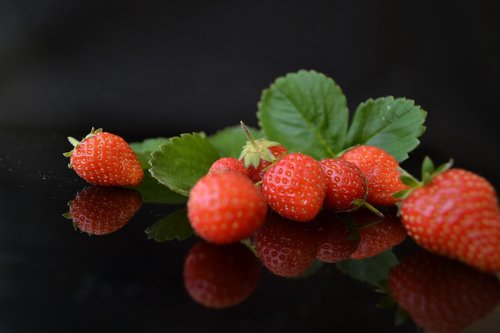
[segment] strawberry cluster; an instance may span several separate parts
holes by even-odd
[[[382,149],[372,146],[361,146],[355,147],[337,158],[329,158],[319,161],[308,155],[300,153],[289,153],[287,149],[278,143],[263,139],[255,140],[243,125],[249,140],[243,148],[240,159],[225,157],[214,162],[207,174],[198,181],[191,191],[188,203],[188,217],[195,231],[207,241],[218,244],[227,244],[240,241],[251,236],[260,229],[266,218],[269,209],[284,218],[298,222],[311,222],[323,208],[333,211],[351,211],[363,206],[367,207],[375,213],[384,216],[371,204],[386,205],[394,205],[396,201],[392,194],[408,188],[400,179],[397,161]]]

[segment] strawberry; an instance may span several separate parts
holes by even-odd
[[[184,266],[184,285],[192,299],[200,304],[210,308],[225,308],[233,306],[242,302],[248,298],[255,290],[259,279],[261,270],[259,262],[252,252],[245,246],[241,244],[235,244],[222,246],[218,245],[214,245],[201,241],[192,246],[185,259]]]
[[[201,237],[210,242],[220,244],[234,243],[252,235],[263,223],[267,214],[267,206],[264,198],[260,191],[249,178],[238,173],[222,173],[218,174],[207,175],[200,179],[191,190],[188,202],[188,217],[193,228]]]
[[[312,220],[318,213],[322,207],[326,192],[326,178],[320,163],[310,156],[299,153],[293,153],[285,156],[273,164],[265,174],[262,183],[262,191],[270,207],[281,216],[293,220],[301,222],[306,222]]]
[[[315,258],[318,247],[318,243],[314,230],[310,225],[298,224],[275,215],[271,214],[265,224],[256,234],[253,241],[258,255],[263,264],[275,275],[286,277],[295,277],[305,272],[310,266]]]
[[[359,210],[350,216],[354,218],[359,236],[359,245],[355,252],[350,257],[354,259],[362,259],[375,256],[399,244],[405,240],[407,236],[406,231],[401,222],[394,212],[386,213],[384,218],[380,218],[365,210],[363,211]]]
[[[127,224],[140,208],[142,205],[142,200],[140,194],[136,191],[131,189],[110,187],[98,187],[94,186],[85,189],[77,194],[75,198],[69,203],[70,207],[69,212],[64,216],[72,219],[74,227],[91,235],[103,235],[112,233],[120,229]]]
[[[96,130],[92,129],[91,133],[84,138],[80,142],[70,136],[68,139],[75,149],[63,155],[70,158],[70,162],[69,167],[74,169],[78,175],[91,184],[102,186],[135,186],[140,184],[144,176],[142,168],[139,160],[132,149],[124,139],[114,134],[103,132],[101,128]]]
[[[318,225],[317,236],[320,244],[316,256],[317,259],[323,262],[332,263],[344,260],[349,259],[352,253],[358,248],[359,238],[354,230],[330,212],[321,212],[315,220]]]
[[[374,146],[358,146],[344,153],[341,157],[342,160],[350,162],[354,164],[362,171],[366,178],[368,183],[368,187],[367,202],[376,205],[380,205],[387,206],[396,204],[398,200],[391,196],[395,193],[409,188],[400,180],[399,164],[395,158],[382,149]]]
[[[248,177],[249,172],[248,171],[240,160],[230,157],[223,157],[214,162],[210,168],[208,174],[222,173],[231,172],[236,172]]]
[[[500,300],[500,283],[494,276],[474,270],[460,263],[422,251],[408,257],[404,258],[400,264],[389,273],[389,289],[392,297],[410,316],[416,324],[428,331],[440,333],[448,333],[459,332],[491,311]]]
[[[461,169],[453,169],[445,170],[447,166],[434,170],[431,160],[425,160],[422,173],[424,181],[417,184],[412,190],[398,194],[404,198],[401,207],[402,220],[410,235],[421,246],[432,252],[462,261],[481,270],[494,272],[500,270],[500,211],[495,190],[487,180],[477,174]]]
[[[283,146],[276,142],[263,139],[254,139],[247,127],[241,121],[241,126],[248,139],[247,143],[243,147],[242,151],[240,155],[240,160],[243,161],[244,165],[248,170],[249,176],[254,182],[260,182],[262,179],[267,168],[275,161],[288,153],[288,150]]]
[[[327,179],[327,189],[324,204],[326,208],[337,211],[345,211],[355,209],[354,200],[362,200],[366,197],[367,191],[367,181],[364,175],[358,167],[352,163],[339,159],[326,158],[320,161]]]

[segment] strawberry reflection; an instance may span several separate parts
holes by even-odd
[[[285,277],[295,277],[300,275],[306,271],[315,259],[318,247],[318,242],[314,228],[312,223],[305,224],[285,219],[276,215],[270,214],[265,224],[256,234],[254,238],[254,243],[258,255],[262,262],[273,274]]]
[[[65,216],[72,219],[74,227],[82,231],[91,235],[105,235],[115,232],[125,226],[136,213],[142,205],[141,195],[137,191],[126,188],[92,186],[85,189],[78,193],[74,199],[69,203],[70,207],[69,212]]]
[[[359,237],[355,229],[354,225],[350,225],[331,212],[324,211],[316,218],[317,228],[317,235],[319,243],[319,248],[316,257],[319,260],[326,263],[333,263],[348,259],[349,259],[359,246]]]
[[[491,311],[500,300],[500,284],[495,276],[477,271],[460,263],[422,251],[406,258],[389,274],[389,289],[392,296],[402,309],[407,311],[416,324],[431,332],[442,333],[448,333],[459,332]]]
[[[375,256],[399,244],[404,241],[407,235],[406,231],[401,222],[394,211],[386,212],[384,218],[379,217],[367,210],[359,210],[343,218],[349,222],[354,222],[359,236],[359,245],[355,252],[350,257],[354,259],[362,259]]]
[[[245,246],[241,244],[235,244],[222,246],[210,244],[203,241],[198,241],[190,250],[185,258],[184,269],[184,284],[189,294],[193,300],[209,308],[226,308],[239,304],[248,298],[255,290],[259,279],[261,267],[258,260],[252,252]]]

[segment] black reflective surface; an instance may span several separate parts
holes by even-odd
[[[68,148],[65,137],[55,132],[35,134],[3,131],[0,137],[2,154],[0,162],[1,199],[0,222],[0,331],[5,332],[33,332],[102,331],[115,332],[183,330],[233,331],[252,332],[257,330],[266,332],[279,331],[301,332],[305,330],[415,332],[417,328],[410,319],[397,328],[394,324],[396,307],[385,309],[376,306],[385,295],[375,292],[376,287],[358,281],[341,271],[336,264],[317,265],[298,278],[285,278],[273,275],[265,265],[258,264],[258,272],[225,272],[226,279],[244,276],[248,279],[240,287],[247,290],[240,296],[240,304],[222,309],[207,308],[190,297],[191,287],[186,288],[185,262],[188,252],[200,241],[195,236],[183,241],[173,240],[160,243],[148,238],[144,231],[160,219],[182,207],[182,205],[162,205],[145,203],[129,222],[116,232],[101,236],[91,236],[74,229],[72,222],[60,215],[68,211],[67,202],[74,199],[76,194],[88,186],[67,168],[65,158],[60,154]],[[486,310],[489,314],[479,321],[474,316],[468,331],[497,332],[500,328],[500,318],[498,306],[493,310],[490,300]],[[400,261],[420,250],[407,238],[393,250]],[[220,260],[228,262],[238,257],[233,250],[233,257]],[[257,281],[252,281],[251,274],[258,274]],[[233,293],[239,289],[232,285]],[[454,276],[459,279],[459,270]]]

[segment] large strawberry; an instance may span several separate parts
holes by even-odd
[[[248,171],[240,160],[230,157],[224,157],[215,161],[209,169],[208,174],[222,173],[231,172],[236,172],[246,176],[248,176]]]
[[[140,184],[144,176],[142,168],[139,160],[132,149],[124,139],[114,134],[104,132],[100,129],[92,130],[81,142],[71,137],[67,138],[74,147],[72,151],[66,153],[63,155],[70,158],[69,167],[74,169],[76,173],[86,181],[95,185],[104,186],[135,186]]]
[[[386,212],[384,218],[376,216],[365,210],[355,211],[350,217],[354,220],[359,236],[359,245],[355,252],[351,254],[351,258],[356,259],[362,259],[375,256],[401,243],[406,239],[407,235],[406,231],[395,212]]]
[[[248,139],[247,143],[243,147],[242,151],[240,155],[240,159],[248,170],[249,177],[255,182],[260,182],[262,179],[267,169],[273,162],[287,154],[288,150],[277,142],[271,141],[264,139],[254,139],[247,127],[241,122],[242,128]]]
[[[262,191],[270,207],[281,216],[293,220],[301,222],[306,222],[312,220],[318,213],[322,207],[326,192],[326,178],[320,163],[310,156],[299,153],[294,153],[287,155],[280,159],[271,166],[265,174],[262,183]]]
[[[210,242],[220,244],[234,243],[250,236],[262,225],[267,214],[267,206],[264,198],[260,190],[249,178],[238,173],[230,172],[225,173],[206,175],[197,182],[191,191],[188,202],[188,217],[193,228],[201,237]]]
[[[414,188],[406,192],[401,192],[398,196],[404,198],[401,207],[402,220],[410,235],[418,244],[432,252],[460,260],[479,269],[487,271],[500,271],[500,211],[495,190],[487,180],[477,174],[461,169],[452,169],[446,170],[445,166],[435,170],[431,161],[427,158],[422,169],[423,181],[414,183]]]
[[[205,306],[211,308],[225,308],[233,306],[242,302],[250,296],[254,291],[257,285],[259,279],[261,268],[258,260],[250,250],[245,246],[241,244],[236,244],[221,246],[215,245],[200,241],[192,247],[185,258],[184,267],[184,283],[187,290],[192,299]]]
[[[264,265],[274,274],[285,277],[294,277],[303,273],[309,268],[316,256],[318,245],[318,241],[315,231],[310,224],[299,224],[270,213],[269,217],[264,225],[256,234],[253,240],[258,255]]]
[[[403,259],[401,263],[390,272],[388,285],[391,296],[410,316],[416,324],[430,332],[443,333],[450,333],[459,332],[491,311],[500,300],[500,283],[494,276],[475,270],[457,262],[422,251],[409,257]]]
[[[366,178],[368,183],[368,188],[367,201],[372,204],[377,205],[382,205],[386,206],[396,204],[397,200],[392,195],[397,192],[401,191],[408,188],[400,179],[400,175],[399,165],[396,159],[388,153],[382,149],[374,146],[358,146],[349,150],[342,155],[340,159],[353,163],[362,171]]]
[[[75,198],[69,203],[70,207],[69,212],[64,216],[72,219],[75,227],[91,235],[103,235],[112,233],[126,225],[139,209],[142,205],[142,200],[140,194],[136,191],[131,189],[111,187],[98,187],[94,186],[85,189],[77,194]]]

